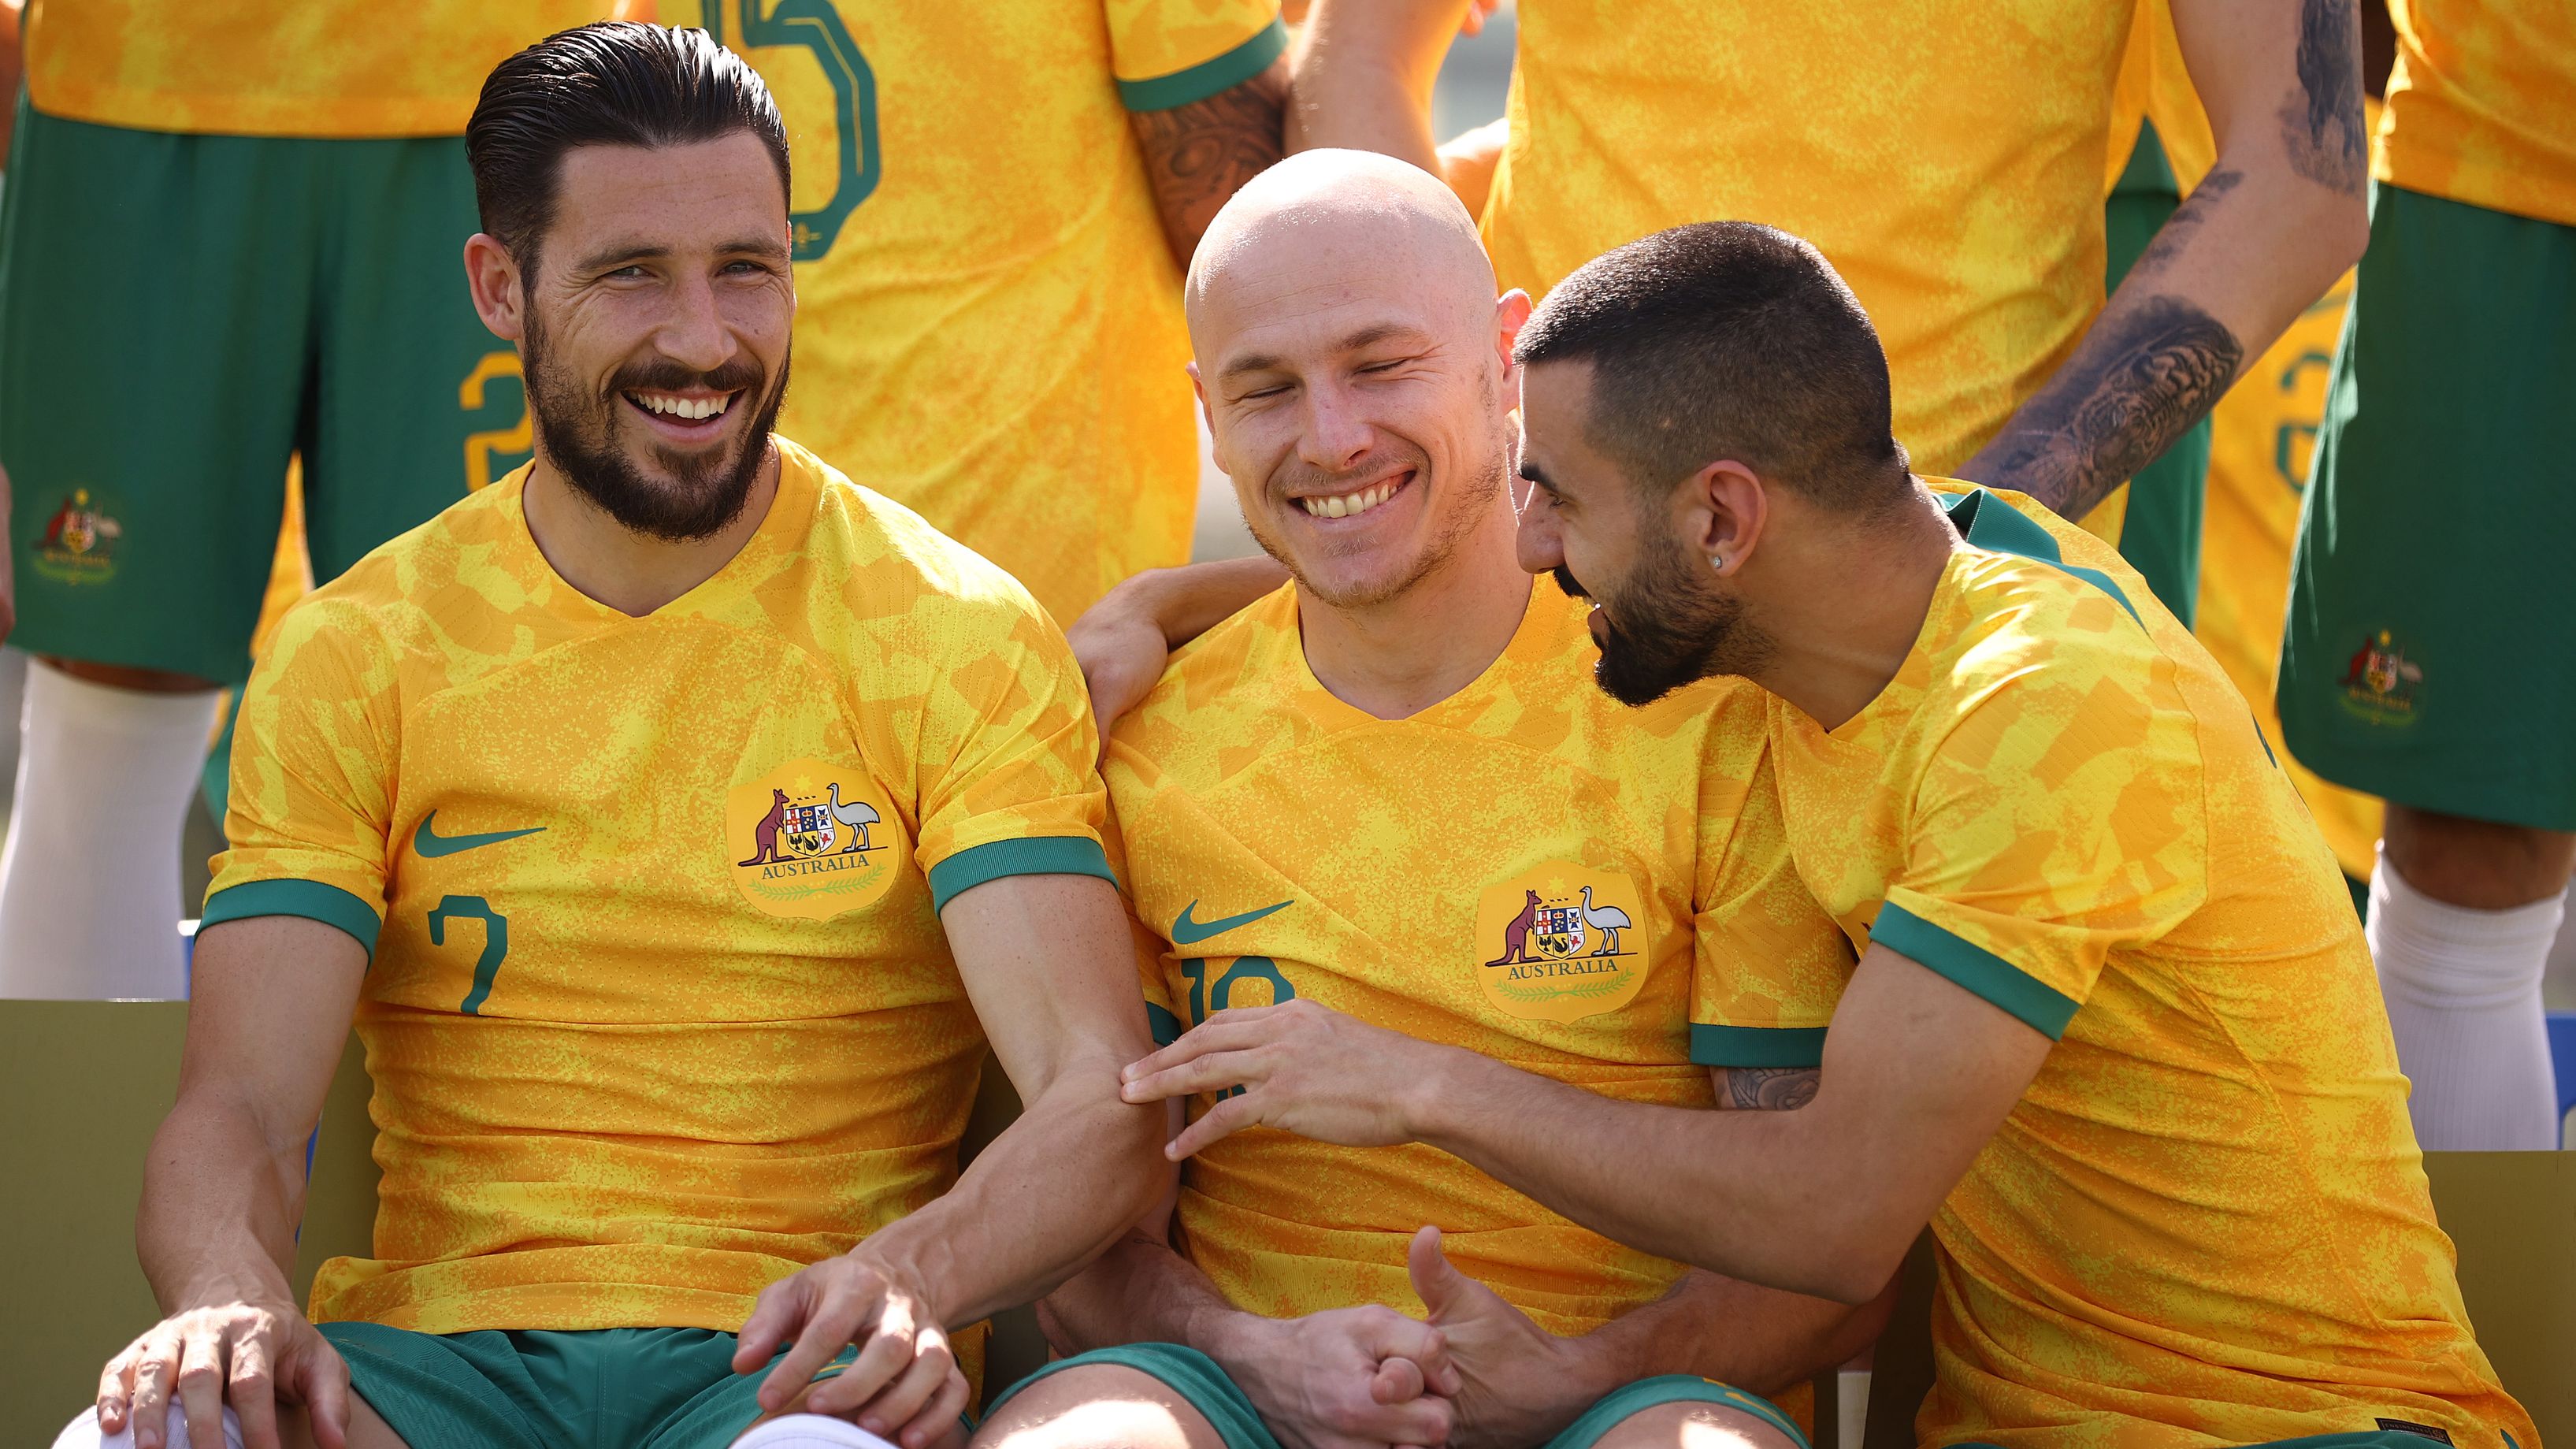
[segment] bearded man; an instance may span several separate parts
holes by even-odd
[[[615,23],[559,33],[493,71],[467,134],[483,228],[464,248],[475,307],[521,353],[537,430],[534,462],[383,547],[293,611],[244,699],[228,833],[199,939],[182,1089],[152,1148],[137,1239],[166,1317],[106,1366],[96,1407],[62,1442],[274,1446],[878,1444],[953,1438],[979,1353],[964,1324],[1047,1291],[1113,1240],[1170,1181],[1155,1153],[1159,1111],[1119,1103],[1117,1069],[1151,1044],[1101,843],[1103,800],[1081,673],[1042,611],[1003,573],[770,430],[787,383],[793,292],[785,130],[759,76],[700,32]],[[301,1311],[287,1288],[310,1132],[353,1017],[368,1050],[383,1186],[374,1257],[326,1263]],[[956,1152],[987,1036],[1029,1108],[961,1177]]]

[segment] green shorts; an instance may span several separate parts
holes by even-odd
[[[0,210],[0,456],[15,492],[11,523],[19,620],[11,641],[37,653],[184,673],[223,683],[242,679],[280,525],[288,457],[302,452],[311,562],[321,580],[528,457],[529,433],[515,352],[483,328],[468,298],[460,256],[478,221],[462,139],[336,140],[169,134],[82,123],[35,113],[21,100]]]
[[[1280,1449],[1280,1445],[1247,1396],[1215,1361],[1196,1349],[1169,1343],[1141,1343],[1095,1350],[1049,1364],[997,1395],[986,1409],[987,1420],[1016,1393],[1051,1374],[1079,1366],[1114,1365],[1132,1369],[1160,1381],[1200,1411],[1218,1431],[1227,1449]],[[1614,1425],[1645,1409],[1673,1402],[1705,1402],[1735,1409],[1771,1423],[1803,1449],[1808,1442],[1792,1420],[1764,1399],[1692,1375],[1665,1375],[1628,1384],[1603,1397],[1546,1445],[1544,1449],[1587,1449]]]
[[[761,1415],[756,1395],[764,1375],[731,1372],[736,1335],[711,1330],[666,1328],[565,1331],[517,1330],[433,1335],[368,1323],[334,1322],[318,1327],[349,1364],[353,1388],[412,1449],[724,1449]],[[845,1366],[856,1354],[846,1349],[834,1365]]]
[[[2196,610],[2207,475],[2211,450],[2212,427],[2205,416],[2131,481],[2120,533],[2119,550],[2184,626],[2191,627]],[[2179,186],[2152,123],[2144,123],[2130,159],[2106,203],[2106,289],[2115,289],[2180,203]]]
[[[2416,808],[2491,822],[2576,831],[2576,608],[2576,457],[2566,439],[2576,388],[2576,229],[2380,185],[2373,188],[2370,238],[2336,355],[2292,570],[2278,702],[2285,737],[2296,758],[2329,781]]]

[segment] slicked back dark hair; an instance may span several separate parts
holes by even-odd
[[[563,157],[573,148],[590,145],[660,148],[711,141],[745,130],[757,136],[770,153],[785,195],[791,174],[784,124],[764,82],[749,65],[703,31],[629,22],[599,22],[556,33],[505,60],[487,77],[465,135],[482,228],[509,249],[525,272],[534,272],[537,249],[553,219]]]
[[[1903,497],[1907,455],[1892,435],[1889,373],[1877,333],[1851,291],[1812,244],[1775,228],[1742,222],[1706,222],[1670,229],[1610,251],[1571,274],[1551,291],[1519,334],[1514,356],[1523,364],[1585,359],[1594,367],[1587,441],[1656,497],[1711,463],[1729,458],[1838,511],[1869,511]]]

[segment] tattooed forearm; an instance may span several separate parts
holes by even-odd
[[[1973,480],[2026,492],[2069,519],[2080,519],[2122,483],[2157,458],[2219,400],[2244,360],[2241,343],[2225,326],[2187,298],[2161,294],[2118,304],[2101,316],[2074,358],[2008,422],[2006,430],[1961,472]]]
[[[1735,1109],[1764,1110],[1791,1110],[1805,1106],[1817,1094],[1821,1073],[1819,1068],[1729,1068],[1724,1072],[1726,1100],[1722,1105]]]
[[[1284,57],[1262,74],[1203,100],[1167,110],[1136,112],[1131,117],[1169,245],[1185,270],[1198,241],[1223,205],[1243,183],[1280,159],[1284,152],[1283,126],[1289,86],[1288,61]]]
[[[2152,276],[2164,270],[2187,247],[2215,208],[2244,179],[2241,171],[2220,165],[2208,172],[2158,230],[2145,251],[2133,265],[2129,275]]]
[[[2359,34],[2353,0],[2304,0],[2296,59],[2298,83],[2279,111],[2284,143],[2293,171],[2340,194],[2359,195],[2367,175],[2367,145],[2359,66]]]

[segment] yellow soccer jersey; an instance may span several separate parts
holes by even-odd
[[[2217,405],[2212,414],[2212,442],[2195,633],[2253,707],[2261,730],[2307,805],[2344,873],[2360,881],[2370,878],[2384,811],[2379,799],[2325,782],[2292,759],[2283,742],[2274,695],[2291,559],[2314,439],[2351,284],[2350,274],[2301,315]]]
[[[2103,301],[2103,182],[2113,88],[2131,21],[2132,0],[2001,0],[1973,6],[1918,0],[1851,5],[1688,0],[1523,0],[1507,142],[1482,224],[1503,285],[1539,294],[1600,252],[1670,226],[1716,218],[1767,222],[1813,241],[1848,282],[1879,328],[1893,375],[1896,433],[1920,466],[1938,471],[1962,464],[2071,353]]]
[[[664,22],[707,25],[763,72],[788,123],[794,155],[797,276],[796,378],[781,426],[1017,576],[1061,623],[1070,621],[1127,575],[1188,560],[1199,467],[1179,284],[1128,115],[1195,102],[1260,73],[1285,47],[1274,0],[990,0],[974,4],[864,5],[818,0],[756,18],[740,0],[660,0]]]
[[[204,921],[290,913],[329,922],[374,948],[356,1021],[373,1079],[382,1198],[371,1259],[332,1259],[316,1276],[311,1314],[429,1331],[637,1326],[739,1327],[760,1287],[931,1201],[950,1185],[984,1043],[934,912],[955,892],[1004,874],[1106,873],[1084,680],[1061,639],[1016,585],[906,512],[782,441],[783,473],[771,510],[737,558],[682,598],[642,619],[612,611],[562,582],[529,539],[521,506],[525,468],[384,546],[293,610],[252,681],[241,714],[227,835]]]
[[[1813,1065],[1851,952],[1791,875],[1766,769],[1762,695],[1741,682],[1700,685],[1641,711],[1618,706],[1594,686],[1586,606],[1542,583],[1504,654],[1454,697],[1403,721],[1377,720],[1325,691],[1305,665],[1293,589],[1281,589],[1183,650],[1153,695],[1114,730],[1106,771],[1132,905],[1152,941],[1140,964],[1159,1037],[1227,1008],[1304,998],[1420,1039],[1458,1046],[1623,1100],[1712,1107],[1709,1065]],[[1177,1216],[1188,1255],[1236,1306],[1278,1317],[1376,1302],[1421,1314],[1404,1269],[1409,1236],[1436,1223],[1458,1265],[1556,1333],[1582,1332],[1666,1291],[1684,1269],[1586,1231],[1448,1154],[1421,1144],[1358,1150],[1256,1128],[1217,1142],[1186,1165]],[[1740,967],[1755,958],[1798,965],[1758,977]]]
[[[1774,762],[1799,874],[1857,945],[1880,940],[2058,1040],[2035,1082],[1933,1217],[1940,1277],[1932,1325],[1940,1379],[1916,1426],[1922,1442],[2030,1446],[2202,1446],[2371,1429],[2382,1416],[2446,1429],[2459,1444],[2533,1443],[2530,1421],[2503,1391],[2471,1334],[2455,1281],[2452,1246],[2436,1226],[2372,965],[2331,861],[2232,685],[2113,550],[2073,526],[2017,512],[2003,495],[1950,484],[1944,498],[1969,541],[1945,569],[1917,644],[1879,699],[1830,733],[1781,700],[1769,702]]]
[[[152,131],[339,138],[462,134],[486,77],[501,60],[554,32],[602,19],[635,17],[642,0],[416,0],[398,7],[353,0],[28,0],[24,73],[32,105],[51,116]]]
[[[2409,190],[2565,225],[2576,225],[2576,7],[2565,0],[2389,0],[2399,46],[2375,149],[2373,175]]]

